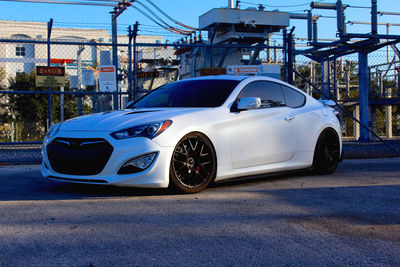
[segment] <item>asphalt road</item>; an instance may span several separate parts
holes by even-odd
[[[268,266],[272,265],[279,266],[400,266],[400,158],[393,159],[349,160],[342,163],[334,175],[320,176],[307,173],[290,174],[247,180],[220,183],[196,195],[174,195],[162,190],[146,190],[74,185],[48,181],[41,178],[38,166],[0,167],[0,266]]]

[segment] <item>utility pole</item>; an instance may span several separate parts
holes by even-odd
[[[134,26],[133,35],[133,48],[134,54],[133,52],[134,60],[134,66],[133,70],[134,78],[134,97],[135,101],[138,97],[137,84],[137,49],[136,40],[138,29],[139,24],[137,21]]]
[[[49,22],[47,24],[47,66],[51,66],[51,51],[50,42],[51,34],[53,23],[53,19],[51,18]],[[51,101],[51,94],[48,94],[48,129],[50,128],[52,124],[51,109],[52,104]],[[50,88],[48,88],[48,91],[50,91]]]
[[[122,14],[131,4],[130,2],[123,1],[119,3],[118,7],[114,7],[114,11],[110,12],[111,16],[112,32],[112,64],[113,64],[116,71],[117,73],[118,71],[118,51],[117,30],[117,20],[118,16]],[[118,100],[118,92],[119,90],[117,77],[116,79],[117,89],[115,93],[113,95],[114,101],[114,110],[117,110],[119,105]],[[134,0],[130,1],[134,3]]]
[[[118,54],[118,50],[117,43],[118,45],[117,36],[117,17],[115,11],[111,13],[112,33],[112,63],[114,66],[116,72],[118,73],[118,57],[117,52]],[[116,79],[117,90],[116,91],[113,95],[114,110],[117,110],[118,108],[118,96],[117,92],[119,91],[118,84],[118,79]]]
[[[137,22],[133,25],[133,31],[130,25],[128,28],[128,35],[129,39],[128,46],[128,89],[129,101],[136,100],[137,96],[137,61],[136,42],[136,38],[137,36],[139,23],[136,21]],[[133,41],[133,78],[132,75],[132,39]],[[133,84],[132,82],[133,79]]]
[[[133,37],[132,28],[129,24],[128,29],[128,102],[132,101],[133,97],[133,93],[132,74],[132,39]]]
[[[294,43],[293,32],[295,28],[294,26],[290,31],[287,37],[287,52],[288,56],[287,67],[288,65],[287,75],[288,83],[293,85],[294,83],[293,77],[294,75],[294,70],[293,72],[294,64]]]

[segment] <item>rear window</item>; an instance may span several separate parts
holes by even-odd
[[[146,95],[128,107],[131,108],[167,107],[217,107],[222,105],[240,81],[234,80],[226,80],[222,79],[218,80],[186,80],[170,83],[162,86]]]
[[[285,106],[285,100],[280,85],[276,83],[265,81],[256,81],[250,83],[243,88],[238,97],[239,100],[245,97],[259,97],[261,100],[261,108],[274,107]]]
[[[287,107],[296,108],[300,107],[304,105],[306,100],[306,97],[302,94],[293,89],[283,85],[281,85],[285,98]]]

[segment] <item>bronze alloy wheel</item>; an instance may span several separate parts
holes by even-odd
[[[316,147],[314,154],[313,166],[316,172],[322,174],[329,174],[335,171],[337,167],[340,160],[340,148],[339,139],[336,133],[333,129],[328,128],[323,131],[318,139]]]
[[[172,186],[186,193],[197,193],[205,188],[214,180],[216,173],[216,157],[214,149],[209,139],[202,134],[197,132],[193,132],[186,135],[179,141],[174,150],[172,157],[170,169],[170,176]]]

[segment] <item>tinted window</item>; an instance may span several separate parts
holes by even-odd
[[[217,107],[222,105],[240,81],[234,80],[213,80],[195,80],[179,81],[164,85],[146,95],[133,104],[128,107],[130,108],[167,107]]]
[[[282,87],[284,94],[286,102],[286,104],[288,107],[295,108],[300,107],[304,105],[306,99],[304,95],[286,86],[282,85]]]
[[[272,82],[256,81],[246,85],[240,93],[238,99],[246,97],[259,97],[261,100],[261,107],[268,107],[285,106],[285,102],[283,94],[280,85]]]

